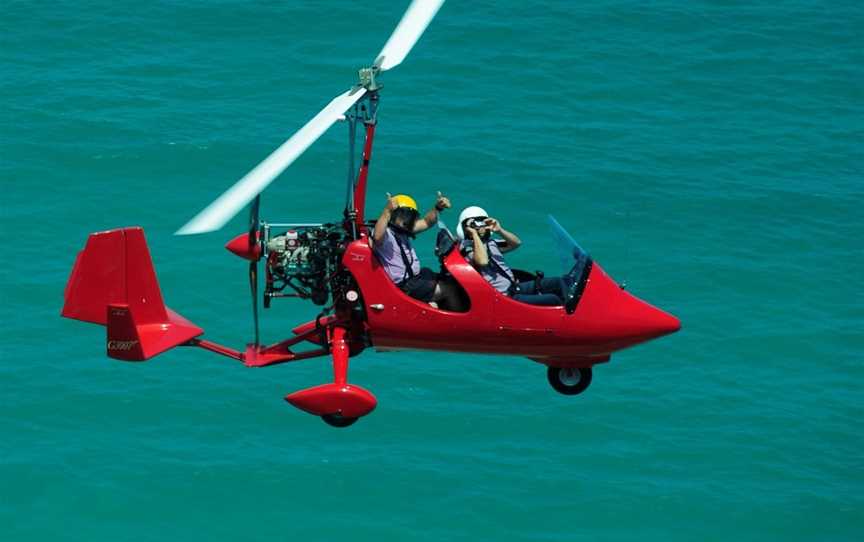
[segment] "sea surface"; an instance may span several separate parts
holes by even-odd
[[[177,238],[175,231],[356,80],[356,70],[371,63],[408,5],[406,0],[332,1],[35,2],[6,0],[0,11],[0,278],[0,541],[320,540],[519,541],[848,541],[864,539],[864,295],[864,5],[859,1],[448,1],[404,64],[385,74],[369,188],[369,214],[377,214],[387,193],[407,192],[427,207],[441,189],[457,207],[443,216],[452,225],[460,208],[480,204],[525,242],[508,260],[517,267],[560,271],[545,220],[552,213],[610,274],[636,295],[680,317],[681,332],[619,353],[595,370],[593,386],[583,395],[567,398],[551,390],[542,366],[522,358],[433,353],[366,353],[352,360],[350,379],[378,396],[377,411],[342,431],[285,404],[283,395],[330,380],[327,359],[255,370],[203,351],[181,348],[139,365],[106,359],[103,328],[59,318],[67,275],[89,232],[130,225],[144,226],[166,303],[206,330],[206,337],[239,348],[252,338],[246,265],[221,247],[246,227],[243,213],[218,233]],[[336,125],[263,194],[262,216],[269,221],[333,221],[341,215],[346,167],[345,126]],[[262,318],[263,339],[274,343],[316,313],[316,306],[278,299]],[[432,265],[432,234],[417,238],[423,263]]]

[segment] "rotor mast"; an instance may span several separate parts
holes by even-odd
[[[363,98],[352,106],[346,114],[349,133],[349,151],[345,214],[346,228],[354,239],[358,238],[360,232],[365,231],[365,203],[368,174],[375,129],[377,122],[377,110],[379,98],[378,90],[384,86],[375,79],[381,69],[376,65],[359,70],[359,82],[356,88],[364,88],[366,92]],[[365,128],[365,136],[361,162],[359,170],[355,167],[357,128],[361,121]]]

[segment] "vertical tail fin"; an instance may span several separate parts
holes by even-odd
[[[145,360],[202,334],[203,330],[169,309],[164,304],[143,232],[140,227],[130,227],[91,234],[83,251],[79,252],[65,291],[65,301],[61,316],[103,325],[107,328],[107,353],[109,357],[131,361]]]

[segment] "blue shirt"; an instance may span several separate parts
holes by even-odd
[[[392,281],[398,285],[409,277],[405,263],[407,259],[414,276],[420,273],[420,263],[415,250],[412,245],[410,236],[402,232],[396,231],[388,226],[381,241],[373,243],[373,249]],[[405,257],[403,259],[403,249]]]
[[[515,278],[511,269],[504,259],[503,255],[497,243],[493,240],[486,243],[487,252],[489,257],[489,263],[485,266],[478,268],[479,273],[498,291],[506,294],[515,281]],[[462,244],[462,250],[468,260],[473,263],[474,241],[465,239]]]

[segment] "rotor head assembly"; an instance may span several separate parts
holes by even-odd
[[[383,87],[383,84],[377,82],[376,77],[380,72],[380,69],[376,66],[359,69],[359,85],[367,90],[367,91],[372,92],[376,91]]]

